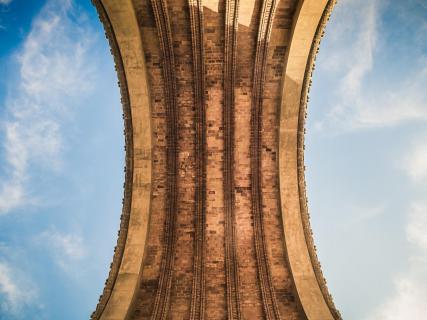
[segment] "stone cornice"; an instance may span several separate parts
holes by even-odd
[[[309,220],[304,173],[304,129],[308,95],[315,58],[323,31],[335,2],[334,0],[300,0],[297,6],[290,38],[290,43],[285,58],[285,70],[283,82],[279,132],[279,159],[280,193],[286,251],[289,266],[292,275],[296,293],[304,315],[309,320],[324,320],[341,319],[333,303],[328,291],[317,256]]]
[[[129,219],[131,211],[133,174],[133,135],[131,110],[126,76],[121,55],[111,23],[103,5],[100,0],[92,0],[93,5],[96,7],[99,18],[104,27],[105,34],[110,46],[110,50],[114,60],[115,68],[118,78],[118,83],[120,90],[124,124],[125,150],[125,166],[124,170],[125,174],[124,190],[124,194],[122,202],[122,213],[120,219],[120,227],[118,231],[117,243],[114,249],[114,253],[108,276],[105,282],[105,285],[96,308],[92,314],[90,319],[99,319],[111,295],[122,260],[128,231]]]
[[[108,278],[96,309],[92,315],[91,319],[125,319],[132,310],[140,280],[147,238],[151,207],[152,156],[150,96],[147,82],[145,58],[142,46],[140,32],[131,0],[124,0],[119,3],[113,0],[94,0],[93,2],[97,9],[111,47],[111,51],[114,58],[122,99],[125,140],[126,158],[123,206],[117,244],[115,248]]]
[[[341,315],[335,306],[332,296],[329,292],[326,281],[321,268],[321,265],[318,258],[314,241],[313,232],[311,227],[306,188],[304,155],[305,143],[305,126],[309,99],[309,95],[316,58],[319,51],[320,44],[325,32],[325,29],[337,0],[329,0],[322,16],[315,35],[310,52],[306,69],[302,91],[298,131],[298,171],[300,195],[300,200],[301,212],[305,236],[310,256],[318,282],[324,297],[329,307],[333,314],[335,319],[341,319]]]

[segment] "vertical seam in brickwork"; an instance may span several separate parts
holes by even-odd
[[[239,0],[226,0],[225,20],[224,69],[224,98],[223,119],[224,141],[224,163],[223,168],[224,180],[223,184],[224,192],[225,232],[225,261],[226,273],[227,295],[227,309],[228,319],[241,319],[240,303],[239,298],[239,278],[237,254],[236,241],[235,215],[234,176],[234,147],[233,143],[234,137],[234,98],[236,63],[236,49],[237,39],[238,17]]]
[[[204,319],[205,301],[205,241],[206,189],[206,117],[205,94],[205,70],[204,59],[203,36],[203,9],[201,0],[188,0],[190,15],[193,63],[194,93],[195,119],[195,148],[196,170],[195,203],[195,234],[194,249],[193,268],[194,272],[193,279],[190,319]]]
[[[165,243],[163,249],[161,271],[151,319],[155,320],[160,319],[166,319],[168,314],[169,308],[175,252],[177,192],[178,155],[177,144],[177,139],[178,133],[177,126],[178,120],[176,94],[176,81],[174,55],[172,37],[167,5],[165,0],[152,0],[151,2],[155,18],[163,60],[162,68],[165,85],[167,136],[167,211],[165,223],[164,238]]]
[[[251,117],[251,196],[252,209],[254,220],[254,239],[259,282],[262,298],[263,307],[266,319],[280,319],[280,315],[278,307],[271,275],[266,244],[263,215],[263,206],[261,184],[261,134],[262,116],[263,90],[265,82],[265,74],[267,59],[267,54],[268,44],[271,32],[276,5],[276,0],[264,0],[262,5],[257,38],[257,43],[255,57],[253,81]]]

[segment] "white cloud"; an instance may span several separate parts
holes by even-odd
[[[47,238],[46,239],[55,250],[60,255],[72,260],[78,260],[82,259],[85,255],[85,250],[83,246],[83,241],[81,237],[77,235],[73,234],[63,234],[56,231],[48,232],[43,235]]]
[[[339,72],[343,79],[348,79],[345,83],[341,83],[340,90],[344,90],[350,88],[356,89],[360,87],[361,78],[372,69],[373,64],[374,54],[377,48],[378,28],[378,20],[379,12],[382,7],[382,0],[373,0],[368,3],[357,0],[344,0],[338,2],[332,14],[331,21],[327,24],[326,37],[322,42],[320,51],[327,50],[329,54],[322,59],[321,68],[335,72]]]
[[[353,96],[357,94],[360,90],[364,76],[372,69],[374,56],[374,52],[376,48],[377,38],[377,29],[378,1],[371,1],[368,3],[364,3],[359,14],[363,16],[364,27],[358,35],[352,49],[354,53],[351,60],[347,65],[347,70],[343,80],[341,89],[343,94]]]
[[[36,241],[39,245],[47,248],[50,252],[55,262],[65,271],[72,271],[69,266],[73,263],[77,263],[86,257],[87,253],[83,239],[78,233],[65,233],[58,231],[56,228],[52,227],[36,237]]]
[[[92,89],[95,60],[89,55],[95,44],[91,30],[82,17],[74,15],[73,8],[71,1],[50,0],[33,22],[32,28],[19,51],[15,56],[19,71],[17,82],[11,84],[11,93],[5,103],[7,117],[3,119],[1,128],[5,134],[3,144],[7,169],[9,176],[0,183],[0,214],[4,214],[18,207],[35,203],[28,190],[31,180],[29,168],[37,167],[47,171],[58,170],[61,166],[61,153],[64,147],[63,137],[61,131],[61,124],[72,115],[73,104]]]
[[[427,78],[427,56],[420,55],[409,64],[404,66],[404,72],[388,74],[386,78],[381,79],[374,75],[388,73],[381,69],[380,62],[386,54],[394,49],[393,44],[382,28],[381,21],[382,13],[394,3],[383,0],[376,0],[367,2],[352,0],[338,2],[337,10],[333,15],[326,39],[322,46],[327,45],[326,51],[332,52],[328,57],[320,55],[320,67],[324,73],[334,72],[339,80],[336,84],[336,88],[330,95],[336,97],[329,108],[325,113],[325,117],[314,125],[318,129],[324,128],[341,131],[347,131],[395,126],[412,121],[427,121],[427,92],[424,88]],[[399,58],[392,54],[393,59]]]
[[[333,110],[333,116],[335,121],[343,123],[340,125],[348,130],[394,126],[412,121],[427,121],[427,93],[424,89],[423,83],[427,82],[427,60],[424,60],[419,63],[419,69],[412,74],[408,75],[406,80],[401,82],[395,90],[379,89],[380,93],[374,92],[359,93],[358,95],[353,96],[352,101],[342,100],[340,107]]]
[[[378,204],[371,206],[353,206],[349,208],[348,218],[346,220],[344,227],[348,229],[354,228],[355,225],[363,223],[370,222],[371,220],[381,216],[385,214],[386,210],[386,206],[383,204]]]
[[[36,297],[36,292],[32,286],[30,285],[23,279],[20,276],[16,271],[16,269],[12,268],[9,264],[0,261],[0,312],[3,313],[14,314],[18,314],[25,305],[33,303]]]
[[[427,177],[427,143],[425,139],[421,141],[414,145],[414,147],[408,153],[406,157],[403,162],[403,169],[406,170],[411,179],[415,181],[424,181]]]
[[[0,293],[4,294],[6,299],[2,304],[2,309],[9,309],[14,308],[18,305],[19,297],[21,294],[16,284],[12,281],[11,277],[11,273],[9,268],[5,263],[0,263]]]
[[[388,301],[384,304],[367,319],[375,320],[392,320],[423,319],[427,311],[427,306],[425,302],[427,297],[424,281],[421,285],[417,281],[419,280],[408,276],[405,277],[402,277],[396,280],[395,285],[395,295]],[[427,279],[424,279],[425,282]]]
[[[415,246],[422,253],[422,257],[427,258],[427,203],[421,203],[417,202],[412,205],[412,207],[409,218],[409,222],[407,226],[406,231],[407,237],[409,242]]]
[[[0,5],[7,5],[11,3],[13,1],[11,0],[0,0]]]
[[[417,202],[412,205],[406,230],[408,242],[413,246],[411,251],[409,269],[395,279],[394,291],[388,300],[378,307],[368,318],[368,320],[391,320],[424,319],[427,312],[427,285],[427,236],[426,232],[427,228],[427,203],[423,203]]]

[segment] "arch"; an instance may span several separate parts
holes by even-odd
[[[121,1],[107,0],[94,0],[93,2],[97,9],[111,47],[115,62],[121,91],[125,128],[125,137],[126,159],[123,210],[117,244],[106,284],[96,309],[92,315],[92,319],[126,319],[131,309],[139,284],[150,215],[151,187],[151,140],[150,103],[144,56],[139,29],[133,6],[130,0]]]
[[[300,2],[296,10],[290,43],[285,60],[286,70],[284,74],[279,129],[279,153],[280,195],[284,235],[288,261],[299,300],[306,318],[315,320],[336,319],[340,318],[329,293],[320,266],[315,249],[312,232],[310,226],[306,194],[304,166],[304,128],[308,95],[315,58],[325,26],[335,4],[335,0],[306,0]]]
[[[126,150],[126,173],[123,212],[117,245],[108,279],[99,303],[91,318],[95,319],[128,319],[134,310],[142,275],[151,209],[152,191],[152,153],[151,102],[141,30],[141,21],[138,20],[134,2],[130,0],[93,0],[105,28],[116,64],[122,96],[125,124]],[[328,292],[316,254],[310,227],[306,197],[304,171],[304,123],[311,75],[314,65],[314,61],[325,25],[336,0],[295,0],[296,8],[293,17],[293,23],[283,65],[284,70],[281,88],[279,124],[279,159],[278,163],[280,196],[284,244],[296,298],[299,302],[301,318],[312,320],[341,319]],[[171,42],[169,51],[173,52],[173,47]]]

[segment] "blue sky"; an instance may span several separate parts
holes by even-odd
[[[0,319],[85,319],[93,311],[107,274],[115,243],[121,207],[124,155],[124,143],[119,92],[115,73],[107,42],[95,11],[89,1],[47,1],[1,0],[0,5],[0,63],[2,76],[0,80],[0,302]]]
[[[341,0],[333,13],[318,55],[309,104],[306,143],[306,162],[309,205],[318,252],[326,278],[337,305],[346,319],[424,319],[427,312],[427,188],[427,53],[427,2],[423,0],[375,0],[371,1]]]
[[[93,310],[105,280],[115,244],[121,207],[124,155],[119,89],[109,49],[95,11],[88,0],[0,0],[0,319],[86,319]],[[309,204],[319,257],[332,294],[345,319],[384,320],[417,320],[427,313],[427,202],[427,90],[427,2],[423,0],[340,0],[328,26],[317,61],[310,98],[306,142],[306,161]]]

